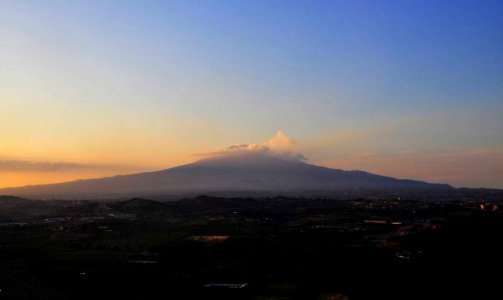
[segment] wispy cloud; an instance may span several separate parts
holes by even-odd
[[[68,172],[72,171],[95,170],[121,169],[132,168],[128,166],[109,165],[103,164],[90,164],[67,162],[59,162],[37,161],[22,160],[0,159],[0,171],[7,172]]]

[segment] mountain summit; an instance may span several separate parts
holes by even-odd
[[[30,186],[15,188],[0,189],[0,194],[6,194],[25,197],[46,198],[67,198],[74,199],[95,198],[128,197],[151,195],[173,195],[232,192],[263,193],[293,193],[298,192],[311,193],[364,190],[446,189],[451,187],[445,184],[434,184],[412,180],[403,180],[369,173],[361,171],[347,171],[312,165],[299,160],[262,153],[249,152],[251,153],[238,153],[207,158],[185,165],[159,171],[119,176],[97,179],[81,180],[63,183]]]

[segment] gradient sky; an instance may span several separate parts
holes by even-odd
[[[308,157],[311,163],[346,169],[361,169],[385,175],[448,183],[458,186],[503,188],[503,1],[495,1],[95,1],[4,1],[0,2],[0,187],[53,182],[166,168],[198,159],[198,153],[212,152],[237,143],[265,143],[280,130],[294,141],[288,146]]]

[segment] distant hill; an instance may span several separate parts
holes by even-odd
[[[0,189],[0,194],[5,194],[23,197],[39,198],[88,199],[129,197],[207,194],[229,192],[292,194],[299,192],[310,193],[370,190],[390,191],[388,190],[451,189],[448,184],[433,184],[415,180],[401,179],[377,175],[362,171],[347,171],[328,168],[260,153],[243,153],[204,159],[188,164],[161,171],[119,176],[97,179],[83,180],[54,184],[29,186],[16,188]]]

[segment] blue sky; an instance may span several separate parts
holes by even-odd
[[[502,169],[494,166],[503,161],[503,2],[499,1],[1,1],[0,6],[0,91],[0,132],[7,142],[0,146],[0,160],[57,161],[93,164],[106,163],[130,165],[151,169],[193,160],[192,153],[208,152],[235,143],[258,143],[266,141],[279,130],[294,139],[312,162],[335,167],[364,169],[389,175],[447,182],[459,185],[503,187]],[[420,168],[428,161],[433,165],[438,155],[460,158],[447,165],[439,161],[436,165],[450,171],[443,175],[431,174]],[[400,168],[391,157],[401,157],[409,152]],[[390,161],[383,166],[376,161]]]

